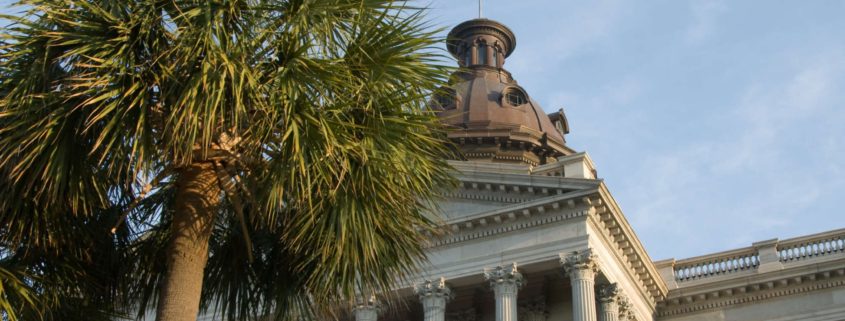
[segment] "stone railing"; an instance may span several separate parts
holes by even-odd
[[[759,263],[759,259],[756,248],[752,247],[745,248],[676,261],[674,267],[674,275],[677,282],[690,281],[715,276],[739,272],[756,268]]]
[[[780,261],[785,263],[841,253],[845,253],[845,229],[841,229],[823,233],[783,240],[778,243],[778,253]]]
[[[825,257],[840,256],[845,256],[845,229],[831,231],[784,240],[775,239],[758,242],[749,247],[676,261],[672,259],[654,263],[660,266],[659,269],[666,269],[661,274],[667,282],[673,281],[678,283],[703,279],[711,277],[727,275],[748,271],[760,273],[783,269],[786,264],[792,264],[799,261]]]

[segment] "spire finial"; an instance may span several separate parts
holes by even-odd
[[[479,19],[482,18],[482,0],[479,0],[478,3],[478,17]]]

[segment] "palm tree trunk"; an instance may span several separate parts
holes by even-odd
[[[157,321],[196,321],[198,312],[204,272],[208,257],[208,245],[211,234],[217,207],[220,202],[220,190],[212,163],[208,162],[198,162],[181,169],[177,181],[177,191],[172,226],[172,237],[168,246],[166,279],[161,289],[157,311]]]

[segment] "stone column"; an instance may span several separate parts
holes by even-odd
[[[414,291],[419,297],[424,309],[424,321],[445,321],[445,309],[447,301],[451,299],[451,290],[445,283],[445,279],[442,277],[435,281],[427,280],[419,284],[415,285]]]
[[[600,307],[600,311],[598,321],[619,321],[617,303],[619,291],[618,287],[616,283],[612,283],[599,286],[599,292],[598,299]]]
[[[597,321],[596,308],[596,302],[594,286],[594,278],[598,268],[595,256],[589,248],[588,250],[577,251],[566,254],[561,254],[560,259],[564,269],[570,278],[572,290],[573,306],[573,321]]]
[[[518,272],[516,262],[508,266],[499,266],[492,270],[483,272],[485,279],[489,281],[495,293],[496,311],[496,317],[495,321],[517,321],[517,294],[518,290],[523,284],[524,279],[522,274]]]
[[[360,301],[353,310],[355,321],[378,321],[378,316],[379,310],[376,303],[374,295],[369,298],[370,299]]]

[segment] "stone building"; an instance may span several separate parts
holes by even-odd
[[[454,85],[437,93],[431,102],[444,122],[452,127],[448,137],[460,148],[466,158],[450,163],[459,170],[460,188],[449,193],[441,205],[445,223],[451,232],[443,236],[430,236],[429,264],[415,282],[397,290],[402,302],[380,308],[373,304],[362,304],[353,311],[357,321],[425,321],[704,320],[845,320],[845,229],[786,240],[765,240],[744,248],[680,260],[652,261],[603,181],[597,177],[594,164],[585,152],[577,152],[566,145],[567,119],[562,110],[548,116],[504,67],[506,60],[515,50],[516,36],[503,24],[487,19],[473,19],[456,26],[449,35],[448,49],[464,68],[453,76]]]

